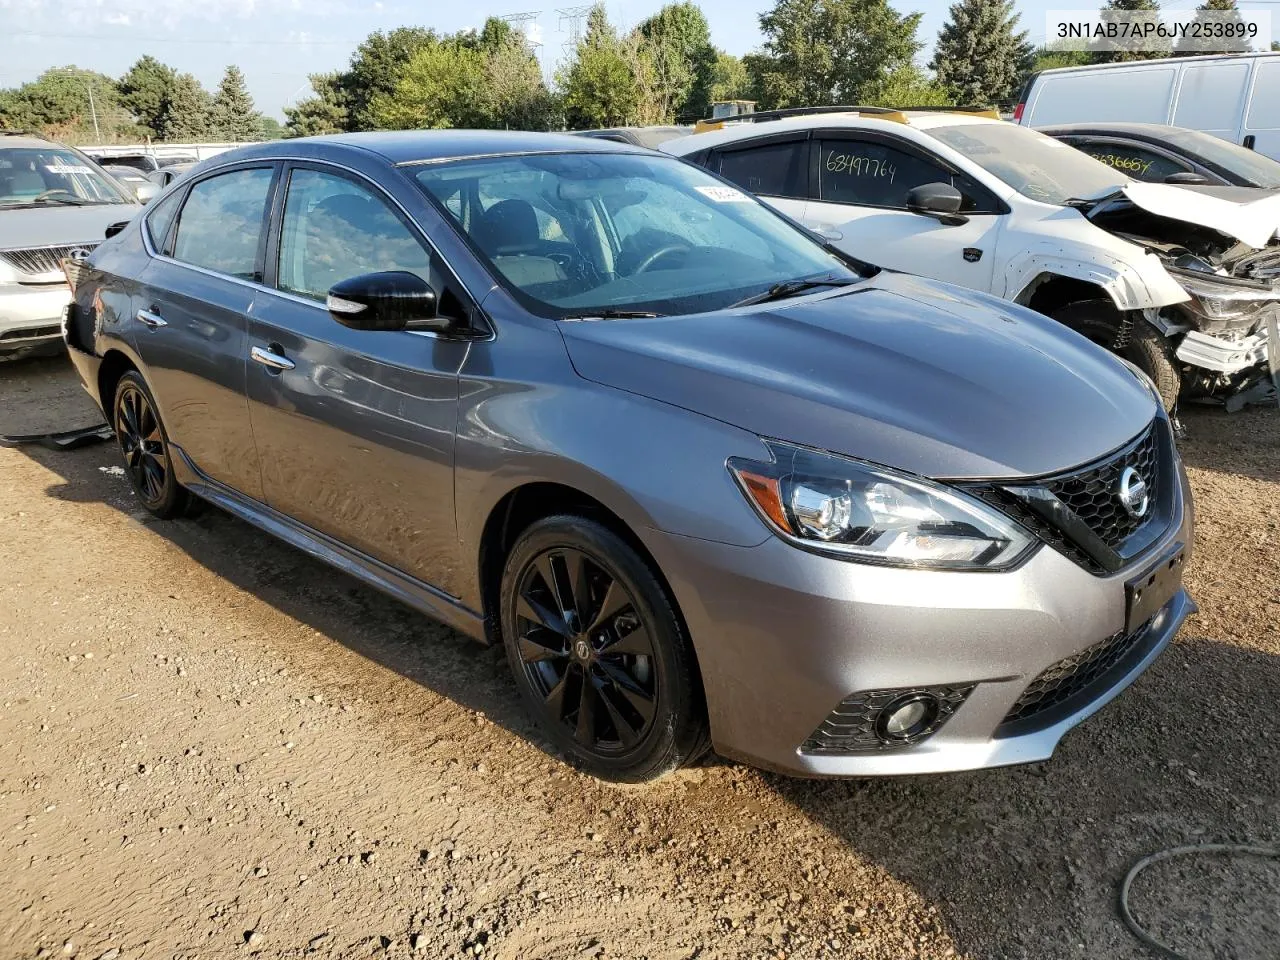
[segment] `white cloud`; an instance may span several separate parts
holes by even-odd
[[[127,13],[112,12],[104,14],[103,22],[109,25],[120,26],[128,26],[131,22],[131,18]]]

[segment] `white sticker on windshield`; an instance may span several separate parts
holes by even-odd
[[[735,188],[724,186],[699,186],[695,188],[705,196],[717,203],[750,202],[750,198],[745,194]]]
[[[89,174],[93,171],[87,166],[83,165],[76,165],[60,163],[46,165],[46,168],[49,172],[57,174]]]

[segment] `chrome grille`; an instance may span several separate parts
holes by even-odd
[[[54,273],[61,274],[61,261],[70,256],[72,251],[81,249],[91,251],[99,244],[95,242],[78,244],[62,245],[5,250],[0,251],[0,258],[22,273],[34,277]]]

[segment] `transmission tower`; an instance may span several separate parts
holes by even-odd
[[[534,47],[542,46],[541,33],[536,21],[541,16],[541,11],[515,13],[498,17],[523,34],[527,42]]]
[[[569,23],[569,36],[562,45],[568,50],[575,48],[581,39],[582,31],[582,23],[594,8],[595,4],[558,9],[556,12],[559,16],[558,28],[561,33],[565,33],[565,22]]]

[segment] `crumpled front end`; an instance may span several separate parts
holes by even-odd
[[[1147,320],[1175,344],[1176,358],[1188,368],[1184,373],[1184,396],[1215,396],[1241,404],[1274,394],[1280,351],[1272,352],[1268,346],[1280,340],[1280,241],[1273,235],[1261,247],[1224,231],[1221,223],[1210,226],[1153,212],[1128,197],[1102,203],[1088,215],[1095,224],[1142,247],[1159,258],[1167,273],[1188,293],[1188,300],[1143,311]],[[1260,231],[1242,231],[1253,241],[1261,240]]]

